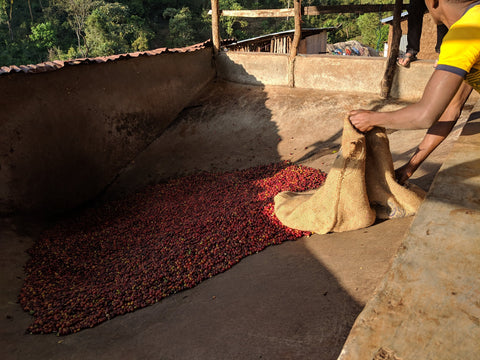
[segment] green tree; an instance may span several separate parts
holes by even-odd
[[[170,46],[175,47],[181,47],[191,45],[195,42],[195,30],[193,26],[193,17],[189,7],[185,7],[179,10],[171,8],[167,8],[164,13],[164,17],[169,17]]]
[[[360,41],[364,44],[370,46],[379,50],[383,49],[383,44],[387,41],[388,37],[388,25],[382,25],[380,21],[382,17],[380,14],[372,13],[360,15],[357,20],[358,28],[360,29],[361,35]]]
[[[177,47],[191,45],[211,38],[211,16],[207,14],[211,7],[211,0],[0,0],[0,65],[27,64],[46,60],[63,59],[147,50],[151,47]],[[380,14],[367,14],[360,17],[356,14],[330,14],[322,16],[303,16],[303,27],[312,27],[339,26],[338,31],[330,32],[328,41],[332,43],[354,39],[375,47],[386,38],[388,29],[379,25]],[[294,25],[293,18],[244,18],[220,17],[221,37],[225,39],[232,38],[239,40],[274,32],[293,29]],[[219,0],[220,9],[260,9],[293,7],[293,0]],[[303,5],[326,5],[364,3],[393,3],[393,0],[302,0]]]
[[[222,37],[230,38],[234,38],[238,40],[244,39],[249,37],[247,30],[249,22],[244,19],[240,19],[233,17],[221,17],[220,21]],[[219,7],[222,11],[223,9],[234,10],[239,10],[243,9],[242,5],[238,1],[234,0],[219,0]]]
[[[91,14],[94,8],[102,5],[105,3],[100,0],[55,0],[58,7],[66,12],[68,16],[68,22],[75,33],[77,40],[77,45],[78,53],[82,54],[82,56],[87,57],[88,55],[88,49],[85,35],[86,21]]]
[[[140,50],[148,50],[148,40],[151,35],[143,26],[144,21],[137,16],[130,14],[128,7],[117,2],[104,4],[96,8],[88,18],[86,24],[86,42],[91,56],[103,56]]]
[[[13,35],[12,24],[13,2],[13,0],[0,0],[0,25],[2,24],[6,24],[7,26],[11,41],[13,41],[14,40]]]
[[[333,43],[346,41],[357,38],[360,34],[360,30],[356,22],[356,15],[352,14],[327,14],[329,15],[322,16],[318,18],[317,27],[337,27],[338,29],[334,31],[328,33],[328,42]]]
[[[48,21],[44,23],[40,23],[36,25],[31,27],[31,34],[29,37],[36,47],[40,49],[47,50],[52,48],[56,43],[56,35],[55,30],[51,22]]]
[[[145,51],[149,49],[151,47],[149,46],[150,38],[154,35],[150,35],[149,33],[143,31],[141,32],[140,32],[138,37],[133,41],[131,45],[131,49],[134,51]]]

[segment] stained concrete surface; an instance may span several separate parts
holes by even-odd
[[[364,229],[339,234],[316,235],[269,248],[245,259],[231,269],[190,289],[165,299],[155,305],[113,319],[94,328],[64,337],[24,334],[31,316],[22,311],[16,300],[23,278],[23,265],[28,258],[24,251],[31,246],[36,236],[46,224],[24,219],[3,218],[0,229],[0,282],[2,290],[0,300],[0,358],[5,359],[323,359],[336,359],[356,318],[389,268],[392,259],[409,228],[413,218],[385,221]],[[395,108],[405,104],[400,102],[386,103],[375,97],[358,94],[334,93],[278,87],[257,87],[219,82],[211,85],[200,98],[180,115],[176,122],[125,170],[105,195],[105,199],[141,189],[145,184],[162,180],[170,176],[201,170],[228,170],[288,159],[328,171],[333,161],[341,136],[342,121],[347,111],[353,108]],[[468,104],[454,135],[434,152],[412,181],[427,189],[464,123],[472,104]],[[412,154],[425,131],[397,131],[390,134],[392,153],[398,167]]]
[[[182,112],[175,122],[127,167],[119,175],[105,195],[105,199],[114,198],[139,189],[150,183],[156,183],[170,177],[200,171],[222,171],[259,165],[284,160],[289,160],[328,171],[340,146],[344,118],[350,109],[361,108],[389,111],[410,103],[405,101],[383,100],[377,96],[359,93],[328,92],[317,90],[271,86],[261,87],[219,81],[213,83],[192,103]],[[390,131],[392,156],[396,165],[403,164],[413,153],[426,130],[409,131]],[[447,152],[452,141],[456,138],[466,118],[463,116],[449,139],[432,154],[415,175],[416,183],[427,189]],[[470,102],[466,107],[465,114],[473,106]]]

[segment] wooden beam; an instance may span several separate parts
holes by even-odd
[[[365,4],[361,5],[336,5],[314,6],[305,6],[303,9],[303,15],[316,15],[340,13],[367,13],[390,12],[394,11],[395,4]],[[290,8],[288,9],[269,9],[247,10],[221,10],[219,13],[220,16],[257,18],[260,17],[291,17],[295,16],[294,8]],[[402,3],[402,9],[406,9],[408,7]],[[212,15],[212,10],[210,10],[208,14]]]
[[[393,34],[392,38],[391,47],[387,61],[387,65],[381,85],[381,92],[380,96],[383,98],[387,98],[389,97],[397,65],[396,64],[399,52],[399,46],[402,33],[401,24],[400,25],[402,7],[403,5],[403,0],[395,0],[395,8],[393,16]]]
[[[308,6],[304,7],[304,15],[318,15],[336,13],[370,13],[389,12],[394,11],[396,4],[365,4],[361,5],[336,5],[314,6]],[[408,7],[402,3],[402,9],[406,9]]]
[[[290,17],[294,16],[294,9],[260,9],[258,10],[224,10],[220,11],[220,16],[241,17],[251,17],[255,18],[260,17]],[[208,13],[211,14],[211,11]]]
[[[214,55],[217,56],[220,48],[220,43],[219,22],[219,10],[218,6],[219,0],[211,0],[212,12],[212,38]]]
[[[289,60],[289,65],[288,82],[290,87],[295,87],[294,74],[295,59],[298,52],[298,48],[300,41],[302,33],[302,26],[301,28],[302,17],[301,0],[293,0],[294,4],[294,14],[295,28],[294,37],[291,46]]]

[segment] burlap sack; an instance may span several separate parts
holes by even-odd
[[[377,217],[382,219],[412,215],[416,212],[425,195],[422,189],[413,186],[409,189],[396,183],[394,176],[393,163],[389,147],[389,143],[384,129],[376,128],[365,135],[357,132],[346,117],[344,124],[341,149],[329,173],[323,186],[315,190],[301,193],[283,192],[276,195],[274,199],[275,205],[275,214],[282,223],[291,228],[323,234],[330,232],[340,232],[363,228],[372,225]]]
[[[377,218],[384,219],[403,217],[413,215],[416,213],[425,196],[425,192],[420,188],[412,184],[407,183],[405,186],[398,184],[395,179],[393,163],[389,146],[388,138],[383,128],[375,128],[366,134],[367,151],[366,166],[366,175],[367,195],[371,206],[375,209]]]

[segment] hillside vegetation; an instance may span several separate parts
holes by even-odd
[[[101,56],[145,50],[161,47],[182,47],[205,41],[211,37],[211,19],[208,13],[211,7],[211,0],[10,0],[0,0],[0,66],[39,63],[45,61]],[[318,16],[304,16],[302,27],[321,27],[340,26],[338,30],[329,34],[329,43],[354,39],[364,44],[380,50],[387,38],[388,26],[381,26],[380,19],[391,14],[386,13],[359,14],[333,14]],[[239,40],[294,28],[293,18],[241,18],[221,17],[221,38]],[[219,0],[220,9],[268,9],[293,7],[293,0]],[[302,5],[326,5],[364,3],[392,3],[394,0],[303,0]]]

